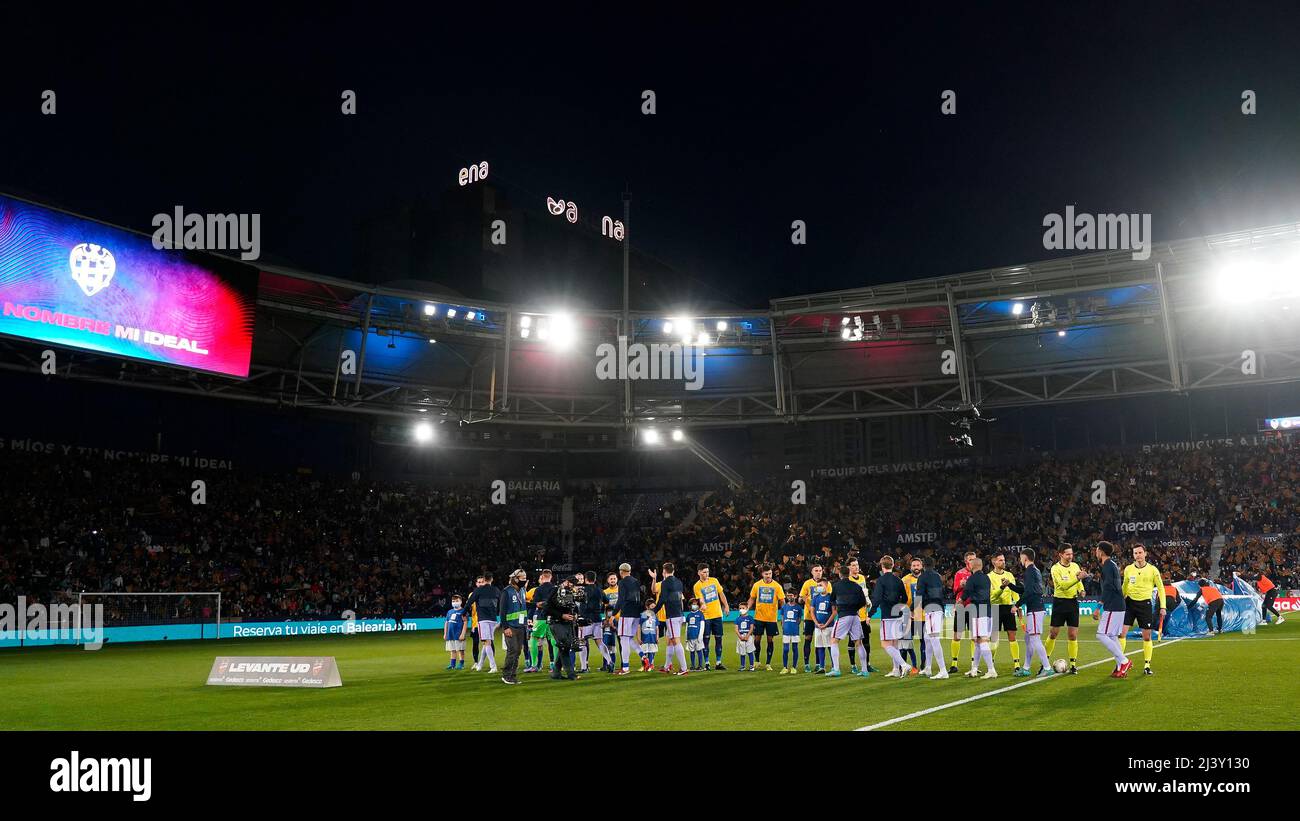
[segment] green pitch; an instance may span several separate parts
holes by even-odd
[[[573,729],[856,729],[943,707],[887,725],[890,730],[932,730],[962,727],[1061,729],[1125,729],[1137,730],[1300,729],[1300,676],[1300,619],[1247,636],[1238,634],[1173,642],[1155,649],[1153,678],[1141,676],[1141,642],[1130,640],[1127,648],[1136,663],[1128,681],[1109,680],[1110,662],[1009,690],[1028,679],[1013,679],[1006,641],[996,651],[1000,676],[996,681],[863,678],[737,672],[733,638],[727,639],[726,672],[697,673],[683,678],[640,672],[619,679],[597,671],[576,682],[552,681],[544,674],[521,675],[522,685],[509,688],[487,672],[449,671],[440,633],[111,645],[96,653],[69,648],[0,650],[0,729],[405,729],[452,730],[553,728],[568,715]],[[216,655],[334,655],[345,686],[328,690],[210,687],[203,683]],[[1085,621],[1080,664],[1103,660],[1105,655]],[[884,667],[887,657],[873,639],[873,664]],[[964,643],[960,669],[968,669],[969,643]],[[984,694],[989,697],[949,707],[943,706]],[[1141,710],[1114,710],[1126,705],[1141,705]],[[1056,656],[1066,651],[1062,634]],[[1124,716],[1123,728],[1109,717]],[[780,646],[773,658],[779,671]]]

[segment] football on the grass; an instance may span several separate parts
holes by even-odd
[[[1057,659],[1053,664],[1053,669],[1058,673],[1065,673],[1068,669],[1068,662],[1064,659]]]

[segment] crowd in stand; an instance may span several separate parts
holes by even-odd
[[[1018,466],[807,479],[806,504],[792,502],[791,477],[761,481],[737,490],[602,493],[591,485],[573,490],[570,544],[561,539],[561,497],[514,495],[506,505],[491,505],[488,487],[439,488],[293,475],[264,476],[125,461],[87,461],[8,451],[0,453],[0,597],[72,602],[79,591],[149,592],[222,591],[223,618],[253,620],[336,618],[347,609],[361,616],[438,615],[485,570],[503,578],[514,567],[568,566],[605,573],[623,560],[643,569],[674,558],[693,582],[693,566],[706,561],[734,602],[745,598],[762,562],[774,563],[776,578],[797,587],[816,561],[832,566],[857,556],[869,570],[885,552],[900,560],[930,554],[946,577],[958,568],[964,551],[1015,553],[1022,544],[1048,550],[1063,540],[1084,548],[1099,539],[1148,544],[1152,561],[1173,580],[1208,574],[1212,539],[1225,535],[1219,575],[1268,573],[1281,588],[1300,588],[1299,448],[1289,438],[1265,446],[1098,454],[1072,461],[1044,460]],[[194,504],[194,478],[205,480],[204,504]],[[1087,568],[1091,551],[1078,549],[1075,557]]]

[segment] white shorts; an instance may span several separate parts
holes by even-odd
[[[618,635],[621,637],[638,638],[640,633],[640,619],[636,617],[620,617],[618,623]]]
[[[973,638],[988,638],[992,636],[992,616],[976,616],[972,621],[971,625]]]
[[[640,650],[642,654],[650,654],[659,652],[657,643],[642,643],[640,646]]]
[[[743,655],[755,652],[755,643],[752,637],[746,640],[737,639],[736,646],[736,652],[741,655]]]
[[[1024,630],[1027,635],[1041,635],[1043,631],[1043,623],[1045,611],[1026,612],[1024,619]]]
[[[924,628],[926,636],[942,636],[944,628],[944,611],[937,609],[933,610],[926,610],[924,614]]]
[[[684,617],[670,617],[665,620],[665,637],[670,638],[679,639],[682,634],[682,629],[684,622]]]
[[[834,629],[832,625],[825,628],[820,628],[814,627],[814,646],[818,648],[830,648],[834,642]]]
[[[602,640],[602,626],[599,622],[594,624],[584,625],[579,628],[579,639],[585,639],[590,638],[598,640]]]
[[[692,652],[699,652],[705,650],[705,646],[702,639],[689,639],[685,641],[685,649]]]
[[[793,644],[797,645],[799,642],[801,637],[798,635],[782,635],[782,644]]]
[[[480,640],[485,641],[492,641],[497,627],[497,622],[491,621],[480,620],[477,627]]]
[[[465,647],[465,642],[462,640],[445,640],[445,650],[448,652],[455,652],[464,651]]]
[[[864,638],[863,632],[862,623],[859,617],[855,615],[839,617],[835,623],[833,630],[835,640],[838,641],[847,637],[851,641],[858,641]]]
[[[903,639],[906,635],[908,615],[892,618],[882,618],[880,621],[880,639],[883,641],[897,641]]]
[[[1099,636],[1108,636],[1113,638],[1119,636],[1123,631],[1123,624],[1125,615],[1125,611],[1107,611],[1102,609],[1097,634]]]

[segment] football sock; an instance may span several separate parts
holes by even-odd
[[[1152,639],[1143,639],[1143,655],[1145,663],[1149,665],[1152,659],[1154,646]]]
[[[810,659],[812,644],[812,638],[805,638],[803,644],[803,660],[805,665],[808,665]]]
[[[1119,644],[1114,637],[1109,636],[1099,633],[1098,638],[1099,642],[1112,654],[1116,661],[1117,665],[1123,664],[1127,659],[1121,649]]]
[[[960,639],[953,639],[951,642],[951,649],[952,665],[955,666],[958,662],[960,651]]]
[[[929,651],[927,655],[926,666],[926,670],[929,671],[932,660],[937,668],[937,672],[944,672],[945,668],[943,664],[943,654],[942,641],[940,636],[928,636],[926,640],[929,645]]]
[[[856,666],[857,662],[857,655],[856,646],[852,643],[848,646],[847,650],[851,666]]]
[[[722,664],[723,650],[722,642],[721,638],[714,637],[716,638],[716,664]]]
[[[835,671],[839,671],[840,658],[840,654],[838,642],[829,647],[831,658],[832,667],[831,669]]]
[[[1013,640],[1009,640],[1009,648],[1012,660],[1015,666],[1019,666],[1020,658],[1020,651],[1019,644]]]
[[[620,637],[621,655],[621,665],[623,669],[629,668],[632,655],[633,655],[632,644],[632,638],[625,636]]]
[[[1056,639],[1049,637],[1046,641],[1045,646],[1045,650],[1049,657],[1053,654],[1055,649]]]
[[[906,666],[897,648],[892,646],[884,648],[893,661],[896,671],[900,671]]]
[[[483,645],[484,655],[487,657],[491,672],[497,672],[497,665],[495,659],[494,645],[491,643],[486,643]]]
[[[1049,655],[1044,646],[1041,635],[1036,635],[1032,637],[1034,641],[1034,647],[1033,651],[1040,659],[1044,667],[1050,667],[1051,663]]]
[[[1119,635],[1118,641],[1121,651],[1126,651],[1127,639],[1127,634],[1126,632]]]
[[[980,644],[980,649],[981,655],[986,665],[988,671],[992,671],[994,668],[992,649],[989,643]]]
[[[1067,641],[1067,646],[1069,658],[1069,663],[1074,666],[1078,657],[1079,641],[1076,639]]]
[[[769,636],[768,641],[766,655],[766,664],[769,665],[771,664],[774,652],[774,643]]]
[[[820,648],[816,648],[816,667],[825,667],[825,658],[826,648]]]
[[[687,662],[684,648],[679,642],[675,647],[675,648],[679,669],[683,671],[687,669]]]

